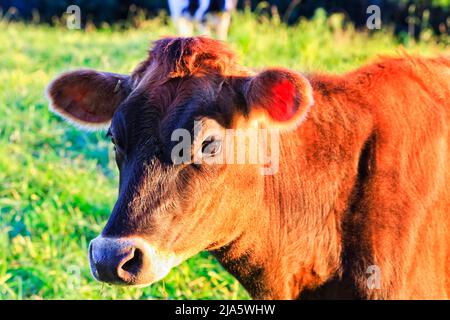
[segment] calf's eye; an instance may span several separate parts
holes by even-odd
[[[109,132],[105,135],[110,138],[111,143],[113,144],[113,148],[115,155],[116,162],[119,167],[120,167],[125,155],[123,151],[120,146],[118,146],[117,142],[112,134],[110,130],[107,131]]]
[[[203,156],[207,157],[211,157],[216,155],[219,154],[222,148],[222,141],[219,139],[214,137],[210,137],[203,141],[201,151]]]

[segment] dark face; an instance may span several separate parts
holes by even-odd
[[[229,75],[225,50],[220,43],[204,38],[170,38],[157,43],[148,60],[141,64],[131,77],[88,70],[73,71],[62,75],[51,84],[48,91],[52,110],[73,122],[86,127],[109,127],[107,134],[113,143],[120,179],[118,198],[102,234],[91,241],[89,255],[93,275],[98,280],[116,284],[137,285],[149,284],[162,278],[176,265],[200,251],[220,248],[237,238],[251,221],[250,215],[254,215],[254,202],[263,197],[263,180],[259,174],[260,165],[252,163],[231,164],[225,160],[231,149],[225,129],[236,129],[256,123],[279,127],[285,123],[295,123],[303,117],[311,102],[309,82],[300,75],[281,69],[267,70],[252,78],[246,73]]]
[[[232,124],[232,113],[220,112],[225,109],[224,104],[229,106],[238,104],[237,97],[230,86],[219,77],[215,81],[200,79],[175,79],[161,87],[135,92],[122,103],[114,114],[108,134],[114,144],[116,160],[120,173],[119,196],[107,224],[100,237],[92,241],[90,258],[94,276],[100,280],[117,283],[143,283],[152,282],[162,277],[175,265],[201,250],[219,245],[218,241],[229,241],[228,236],[223,239],[218,238],[224,215],[215,214],[218,210],[207,209],[220,201],[221,192],[211,193],[218,187],[217,182],[226,171],[226,165],[210,165],[193,163],[194,155],[211,159],[222,154],[223,141],[220,133]],[[189,132],[189,150],[182,150],[176,156],[191,160],[179,164],[172,154],[174,146],[181,141],[172,141],[172,135],[178,128]],[[104,266],[99,262],[106,259],[96,257],[97,251],[101,255],[105,255],[105,247],[118,246],[119,257],[107,258]],[[211,135],[194,137],[195,120],[201,125],[202,132],[211,131]],[[102,273],[102,268],[117,269],[116,263],[124,264],[122,272],[107,271]],[[217,225],[218,229],[211,229],[212,225]],[[151,256],[143,251],[152,251]],[[140,273],[145,265],[145,273]]]

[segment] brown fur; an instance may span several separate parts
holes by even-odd
[[[306,104],[295,105],[305,118],[298,128],[284,131],[280,144],[280,167],[277,175],[261,176],[256,165],[223,165],[195,168],[188,165],[174,166],[166,163],[163,150],[168,143],[163,136],[176,127],[175,116],[187,111],[195,100],[195,114],[215,120],[224,127],[230,128],[248,124],[257,108],[270,108],[270,103],[249,104],[248,80],[262,79],[237,65],[231,53],[219,42],[202,38],[158,40],[148,59],[133,72],[131,93],[114,114],[111,131],[127,158],[121,165],[121,190],[118,201],[102,234],[115,237],[138,234],[168,250],[187,257],[205,249],[210,250],[227,269],[241,282],[254,298],[274,299],[319,298],[420,299],[447,299],[450,295],[450,148],[450,60],[446,58],[427,59],[414,57],[386,58],[342,76],[312,75],[306,77],[312,88],[314,103],[308,112]],[[381,289],[368,289],[366,269],[375,264],[381,269]],[[284,79],[296,78],[291,83],[304,83],[301,76],[282,70],[277,75]],[[300,85],[295,85],[302,101],[308,100],[308,91]],[[263,92],[268,85],[264,80],[257,89]],[[269,120],[260,126],[274,125]],[[50,87],[50,98],[56,96]],[[203,108],[201,101],[210,101]],[[54,101],[58,113],[58,101]]]

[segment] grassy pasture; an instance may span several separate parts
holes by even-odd
[[[0,21],[0,299],[244,299],[249,297],[236,280],[226,273],[216,261],[206,253],[199,254],[172,271],[165,280],[146,288],[125,288],[102,285],[94,281],[90,274],[87,255],[87,247],[90,240],[100,233],[115,200],[118,182],[117,173],[112,156],[112,148],[102,132],[81,132],[62,121],[48,111],[44,91],[47,84],[59,72],[80,67],[127,73],[144,57],[151,41],[165,35],[173,34],[174,29],[158,19],[142,22],[140,29],[118,30],[114,27],[87,31],[69,30],[63,27],[52,28],[44,25],[10,24]],[[341,16],[335,15],[328,18],[320,11],[312,21],[301,21],[295,26],[287,27],[279,23],[277,19],[257,18],[247,12],[234,16],[229,41],[245,65],[257,68],[268,66],[284,66],[307,72],[345,72],[375,58],[379,54],[398,54],[403,44],[407,52],[431,55],[449,51],[444,44],[436,44],[434,37],[425,37],[419,42],[406,41],[402,44],[393,37],[389,27],[373,34],[355,31],[351,25],[344,27]]]

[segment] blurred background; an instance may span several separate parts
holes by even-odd
[[[127,74],[145,57],[152,40],[179,32],[169,14],[167,1],[126,1],[106,0],[98,1],[0,0],[0,299],[245,299],[249,296],[236,281],[207,253],[200,253],[172,271],[165,280],[146,288],[127,288],[106,286],[94,281],[90,274],[87,253],[88,242],[100,233],[108,217],[117,193],[118,179],[111,146],[104,132],[82,132],[70,126],[49,112],[45,95],[45,87],[58,73],[77,68],[91,68]],[[405,52],[430,56],[449,54],[450,0],[379,1],[295,1],[282,0],[278,1],[238,1],[237,9],[233,10],[227,41],[247,67],[283,66],[305,72],[321,72],[342,73],[358,67],[383,55],[397,55]],[[368,28],[368,20],[373,12],[366,12],[370,5],[378,5],[381,22],[378,28]],[[77,5],[80,10],[79,28],[75,27],[67,10],[70,5]]]
[[[365,26],[367,19],[366,9],[371,5],[378,5],[382,12],[382,23],[393,25],[396,33],[412,31],[417,35],[425,27],[441,33],[448,32],[450,0],[315,0],[274,0],[268,1],[236,0],[239,11],[247,8],[251,10],[272,15],[278,15],[284,23],[295,24],[301,17],[312,18],[318,8],[324,9],[328,14],[337,13],[343,14],[346,20],[351,22],[357,27]],[[2,10],[4,19],[13,20],[20,20],[24,19],[36,22],[55,22],[70,5],[78,5],[83,11],[82,24],[93,23],[98,26],[107,24],[111,24],[138,19],[155,17],[169,10],[168,1],[164,0],[142,0],[138,1],[132,0],[61,0],[57,1],[45,0],[0,0],[0,6]]]

